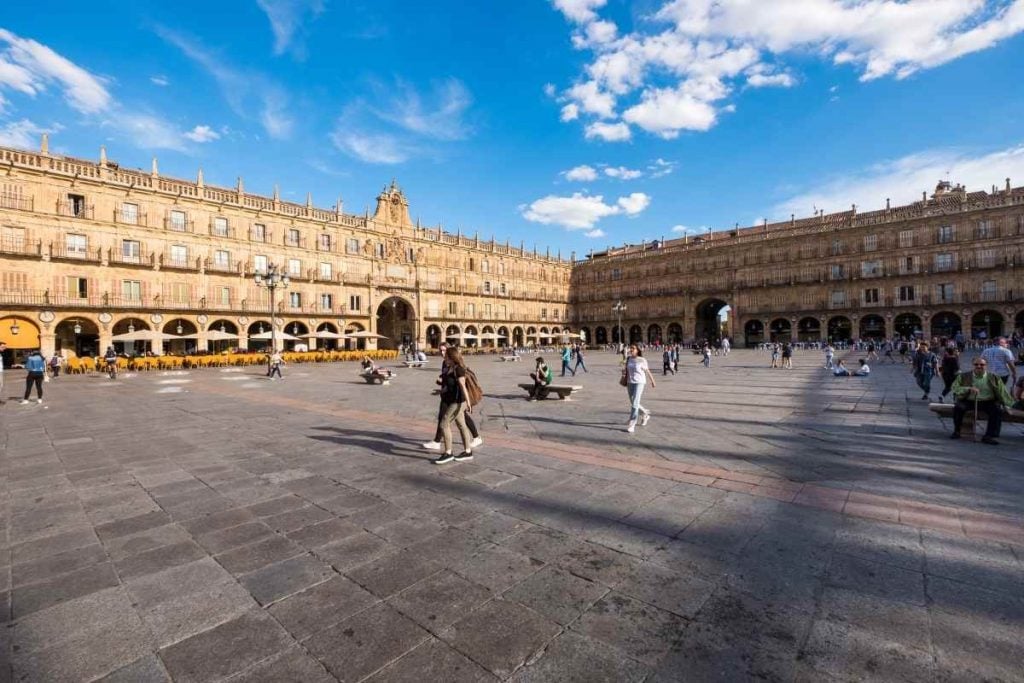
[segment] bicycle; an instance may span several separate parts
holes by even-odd
[[[116,360],[112,362],[107,361],[106,369],[109,379],[114,380],[117,376],[117,364]]]

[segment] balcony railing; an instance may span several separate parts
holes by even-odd
[[[209,235],[213,236],[231,238],[235,238],[235,228],[229,225],[217,225],[215,222],[211,221],[209,225]]]
[[[190,270],[199,271],[198,259],[180,258],[173,258],[168,252],[160,255],[160,264],[162,268],[181,270]]]
[[[226,262],[219,262],[215,260],[206,259],[205,264],[205,270],[211,272],[238,273],[240,268],[240,262],[233,264],[230,261]]]
[[[126,254],[120,250],[110,249],[108,253],[108,262],[112,264],[131,266],[152,267],[154,264],[154,256],[152,253],[146,254]]]
[[[34,211],[34,197],[30,196],[27,197],[19,195],[5,194],[0,194],[0,208],[7,209],[13,209],[27,211]]]
[[[164,228],[169,231],[184,233],[195,233],[195,223],[191,220],[182,220],[169,217],[165,217],[164,222]]]
[[[271,233],[269,230],[265,230],[262,234],[258,231],[254,229],[250,228],[249,235],[249,239],[254,242],[269,243],[271,238]]]
[[[90,249],[87,247],[83,249],[72,247],[59,243],[51,243],[49,249],[51,258],[92,262],[99,262],[102,260],[101,255],[101,250],[98,248]]]
[[[41,240],[30,240],[19,238],[12,238],[9,237],[0,239],[0,253],[27,256],[41,256],[42,252],[42,245]]]
[[[58,202],[57,207],[57,213],[61,216],[88,219],[94,219],[94,206],[82,203],[66,202]]]
[[[148,225],[146,212],[137,211],[139,212],[126,211],[122,208],[120,209],[115,209],[113,219],[115,223],[129,225],[146,227]]]
[[[293,237],[285,236],[283,243],[285,246],[302,248],[306,248],[306,239],[301,236]]]

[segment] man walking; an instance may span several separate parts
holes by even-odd
[[[834,369],[833,359],[835,354],[835,349],[830,343],[826,345],[824,351],[825,362],[824,369]]]
[[[1008,393],[1004,382],[996,375],[986,370],[987,362],[979,357],[972,362],[972,372],[966,372],[959,375],[953,385],[952,393],[956,399],[953,414],[954,431],[949,438],[959,439],[964,415],[972,411],[975,416],[980,412],[987,416],[987,428],[981,442],[991,445],[998,445],[997,439],[1000,434],[1003,408],[1012,405],[1013,400]]]
[[[569,344],[565,344],[562,349],[561,356],[562,367],[561,368],[561,375],[562,377],[566,376],[566,371],[570,372],[575,377],[575,371],[570,366],[572,358],[572,351]]]
[[[988,372],[997,376],[1006,384],[1011,386],[1016,383],[1017,374],[1014,355],[1008,348],[1008,340],[1004,337],[998,337],[995,344],[987,348],[979,356],[987,362]]]
[[[575,367],[573,368],[573,372],[574,376],[576,372],[581,366],[585,373],[588,372],[584,363],[584,347],[582,343],[580,343],[575,346],[576,360]]]
[[[6,403],[5,402],[3,391],[4,389],[4,364],[5,362],[4,355],[7,349],[7,344],[4,342],[0,342],[0,404]]]

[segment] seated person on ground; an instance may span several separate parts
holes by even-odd
[[[865,359],[859,359],[859,368],[855,371],[854,376],[868,376],[870,373],[870,368]]]
[[[541,399],[546,397],[547,391],[546,387],[553,381],[553,375],[551,370],[544,361],[543,357],[536,357],[535,370],[530,376],[534,383],[534,387],[530,392],[530,399]]]
[[[390,369],[382,368],[376,365],[370,357],[366,356],[361,363],[362,369],[362,374],[367,375],[375,374],[380,376],[391,377],[393,373]]]
[[[420,362],[426,362],[427,358],[426,353],[422,350],[418,350],[415,355],[415,359]]]
[[[839,377],[847,377],[851,376],[850,371],[846,368],[843,360],[839,360],[834,369],[834,376]]]

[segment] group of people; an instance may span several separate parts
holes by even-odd
[[[471,389],[471,384],[479,388],[474,373],[467,367],[459,349],[442,342],[439,348],[442,356],[442,363],[440,373],[436,382],[440,387],[440,398],[436,430],[432,440],[423,444],[424,449],[441,451],[440,455],[431,461],[436,465],[443,465],[455,462],[464,462],[473,460],[473,449],[482,445],[483,441],[472,415],[475,402],[479,399],[479,394]],[[463,451],[456,456],[453,451],[452,425],[458,429],[463,445]]]

